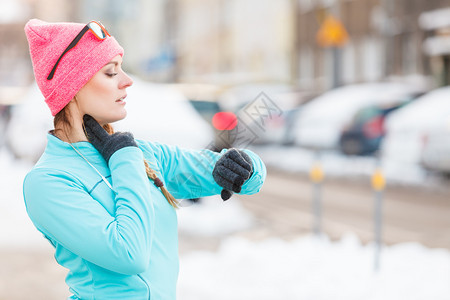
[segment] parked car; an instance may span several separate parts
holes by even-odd
[[[381,151],[383,159],[400,163],[418,165],[421,161],[427,135],[431,144],[432,132],[450,115],[450,87],[446,86],[432,91],[420,97],[410,104],[394,112],[387,117],[385,124],[387,132],[381,146]]]
[[[226,91],[220,98],[219,102],[225,110],[231,111],[236,114],[238,121],[236,128],[229,132],[231,142],[236,146],[244,146],[250,144],[293,144],[293,138],[292,131],[297,116],[300,110],[301,104],[312,98],[312,92],[299,91],[289,84],[269,83],[247,84],[235,86]]]
[[[426,169],[450,175],[450,111],[448,115],[436,124],[424,135],[420,161],[421,165]]]
[[[370,155],[377,151],[385,134],[384,120],[392,112],[406,105],[422,94],[422,93],[415,94],[407,95],[403,98],[398,99],[392,103],[371,105],[363,107],[356,112],[349,124],[343,127],[339,140],[339,148],[341,152],[347,155]]]
[[[128,94],[126,107],[128,115],[125,119],[112,124],[116,131],[131,131],[136,138],[181,146],[183,147],[201,149],[206,147],[213,139],[213,133],[210,127],[202,118],[185,97],[173,89],[162,84],[153,84],[133,77],[134,82],[133,86],[126,90]],[[6,143],[16,157],[35,161],[39,158],[45,147],[47,131],[53,128],[53,119],[36,84],[33,84],[29,89],[28,93],[20,104],[13,107],[6,137]]]
[[[340,136],[346,125],[350,123],[353,117],[358,110],[370,105],[376,105],[380,106],[401,101],[403,99],[407,99],[421,91],[421,88],[416,85],[412,85],[400,83],[383,82],[381,83],[369,83],[344,86],[327,92],[310,101],[304,105],[302,111],[295,129],[295,143],[305,148],[324,149],[335,149],[339,147]]]

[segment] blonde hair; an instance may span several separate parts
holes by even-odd
[[[175,208],[179,208],[179,203],[170,193],[163,184],[161,180],[157,176],[156,172],[149,166],[148,162],[144,158],[144,162],[146,173],[148,178],[152,180],[156,186],[160,188],[161,191],[171,206]],[[54,118],[54,126],[56,131],[57,124],[62,123],[64,128],[70,127],[69,115],[67,112],[67,106],[56,114]],[[106,124],[102,126],[108,134],[114,134],[114,129],[110,124]]]

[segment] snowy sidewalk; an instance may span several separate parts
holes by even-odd
[[[181,267],[178,288],[178,300],[185,300],[254,300],[271,300],[275,299],[292,300],[329,300],[334,299],[353,300],[397,300],[401,299],[416,300],[450,300],[450,253],[446,250],[430,250],[418,244],[402,244],[383,248],[380,273],[373,273],[373,245],[362,246],[354,235],[349,235],[338,242],[331,242],[325,238],[321,240],[311,236],[302,237],[290,242],[275,239],[271,239],[255,243],[241,238],[229,238],[224,240],[217,252],[194,252],[181,257]]]
[[[318,238],[312,235],[300,236],[288,241],[274,237],[254,242],[245,238],[243,233],[253,230],[255,219],[242,207],[238,198],[232,198],[233,202],[223,202],[215,197],[204,199],[202,204],[180,209],[178,213],[180,222],[180,235],[185,237],[180,245],[182,249],[189,241],[209,240],[216,235],[218,246],[212,248],[207,244],[204,250],[182,251],[178,289],[178,300],[229,300],[271,300],[275,299],[292,300],[327,300],[331,299],[356,300],[396,300],[400,299],[417,300],[450,300],[450,251],[443,249],[429,249],[417,243],[406,243],[382,247],[381,258],[381,267],[379,272],[374,272],[374,243],[363,245],[354,234],[347,234],[340,241],[332,242],[326,237]]]

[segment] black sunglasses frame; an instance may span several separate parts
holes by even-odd
[[[66,53],[76,46],[77,44],[88,30],[91,30],[94,34],[99,40],[103,40],[110,36],[110,35],[104,26],[99,22],[95,21],[91,21],[82,29],[67,47],[58,59],[48,76],[46,80],[50,80],[53,79],[55,72],[60,61]],[[90,28],[90,23],[96,23],[100,28],[101,29],[104,36],[103,38],[98,36],[94,31]]]

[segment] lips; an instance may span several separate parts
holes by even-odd
[[[116,100],[116,102],[123,102],[127,96],[128,95],[124,95],[124,96]]]

